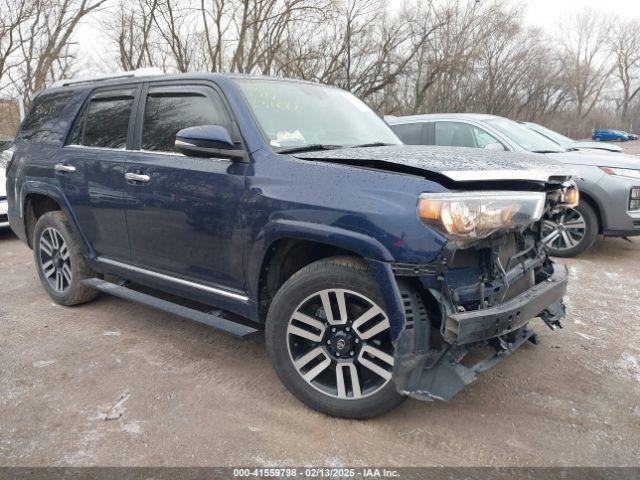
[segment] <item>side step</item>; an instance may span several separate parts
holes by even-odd
[[[150,295],[116,284],[97,278],[92,278],[81,281],[81,283],[88,286],[124,299],[129,300],[156,308],[209,326],[223,331],[238,337],[244,338],[259,331],[255,328],[225,319],[217,315],[204,312],[181,305]]]

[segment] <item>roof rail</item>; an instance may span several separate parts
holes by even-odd
[[[160,68],[142,68],[136,70],[120,72],[91,77],[85,77],[74,79],[65,79],[57,81],[50,86],[54,87],[60,87],[78,84],[112,80],[148,76],[163,75],[164,73]]]

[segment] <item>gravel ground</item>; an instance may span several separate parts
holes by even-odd
[[[243,341],[168,314],[106,296],[84,306],[69,308],[55,306],[38,283],[30,251],[9,233],[0,233],[0,326],[0,466],[90,465],[183,466],[209,465],[222,466],[350,466],[373,465],[402,466],[603,466],[640,465],[640,240],[602,239],[581,258],[563,262],[570,266],[571,278],[564,329],[552,333],[539,319],[534,322],[542,344],[523,346],[516,354],[488,372],[448,403],[425,403],[409,400],[386,416],[368,421],[348,421],[327,417],[303,406],[285,390],[270,367],[262,340]]]

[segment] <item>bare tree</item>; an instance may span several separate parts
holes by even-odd
[[[40,90],[50,83],[68,74],[71,69],[75,59],[72,36],[81,20],[104,4],[106,0],[37,0],[34,5],[34,9],[26,27],[19,30],[20,60],[16,68],[10,74],[13,86],[23,97],[25,104],[29,105],[32,94]]]
[[[632,102],[640,92],[640,20],[635,20],[623,21],[618,19],[616,28],[612,30],[609,42],[615,65],[613,73],[619,82],[622,88],[620,101],[621,105],[621,117],[624,122],[629,122],[629,114],[630,106]]]
[[[139,68],[156,66],[157,61],[154,55],[151,35],[159,0],[136,0],[129,2],[121,2],[118,6],[114,16],[105,26],[117,46],[118,54],[118,64],[124,70],[134,70]]]
[[[19,52],[21,47],[20,40],[20,33],[22,29],[31,17],[34,6],[32,0],[0,0],[0,11],[2,15],[0,18],[0,89],[4,86],[5,77],[10,67],[14,66],[12,62],[13,57]]]
[[[610,35],[612,24],[610,20],[602,17],[592,10],[584,9],[564,22],[561,26],[561,34],[558,38],[560,45],[558,55],[564,74],[564,82],[575,103],[575,110],[578,118],[587,116],[593,109],[599,100],[603,89],[612,71],[612,66],[607,53],[607,41]]]

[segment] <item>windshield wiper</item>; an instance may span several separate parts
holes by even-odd
[[[394,144],[382,142],[370,142],[372,143],[367,143],[356,145],[349,147],[350,148],[360,148],[373,147],[390,146],[394,145]]]
[[[548,154],[551,153],[563,153],[563,151],[553,150],[533,150],[532,153]]]
[[[296,153],[317,151],[328,150],[333,150],[338,149],[343,147],[339,145],[315,144],[310,144],[308,145],[299,146],[295,147],[285,148],[277,151],[277,153],[283,154]]]

